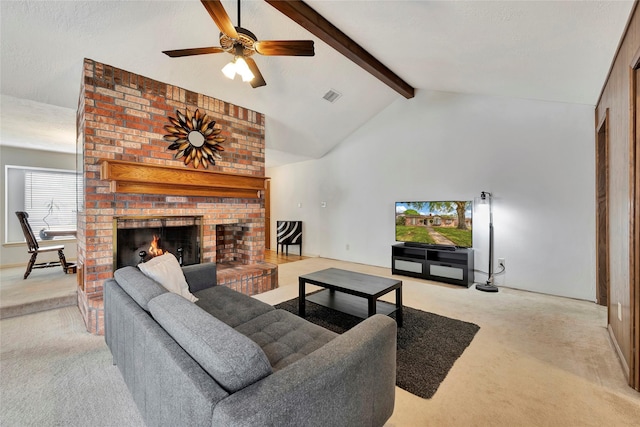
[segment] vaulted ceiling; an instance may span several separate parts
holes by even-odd
[[[75,117],[83,58],[89,58],[255,110],[266,114],[267,165],[274,166],[280,163],[320,157],[393,102],[411,102],[262,0],[242,0],[242,25],[263,40],[306,39],[315,40],[315,57],[254,57],[268,85],[255,89],[239,80],[230,81],[219,71],[231,59],[227,53],[172,59],[161,53],[165,50],[218,45],[219,31],[199,0],[176,1],[0,1],[1,143],[73,152],[75,148]],[[487,1],[307,0],[308,4],[416,90],[436,90],[595,105],[634,2],[628,1]],[[222,0],[232,22],[237,23],[236,0]],[[322,98],[330,89],[343,95],[332,104]],[[42,134],[43,122],[52,133]],[[40,133],[32,136],[29,130],[38,128]]]

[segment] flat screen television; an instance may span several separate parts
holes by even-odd
[[[473,246],[472,237],[472,201],[412,201],[408,202],[395,202],[395,240],[410,245],[417,245],[430,247],[441,247],[450,249],[461,248],[469,248]]]

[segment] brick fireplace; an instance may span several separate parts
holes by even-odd
[[[78,303],[89,332],[103,334],[103,310],[102,289],[104,280],[112,277],[114,269],[114,219],[160,217],[165,218],[200,217],[201,240],[198,248],[202,262],[219,262],[218,283],[251,295],[277,287],[277,267],[264,261],[265,233],[265,213],[261,190],[264,186],[264,116],[259,113],[85,58],[77,118],[78,170],[82,170],[78,219]],[[193,112],[197,109],[214,119],[224,138],[222,158],[206,170],[185,166],[181,160],[176,160],[163,137],[167,133],[163,128],[179,109],[183,114],[186,108]],[[144,182],[150,176],[162,177],[151,182]],[[130,174],[142,175],[134,181]]]
[[[189,265],[201,263],[202,217],[198,216],[156,216],[142,217],[125,216],[113,218],[114,229],[114,240],[113,245],[114,249],[113,264],[117,269],[126,266],[136,266],[166,252],[174,254],[178,260],[180,265]],[[222,261],[221,257],[216,257],[217,263]]]

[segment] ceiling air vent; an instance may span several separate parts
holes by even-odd
[[[323,96],[323,100],[324,99],[332,103],[333,103],[339,98],[343,95],[332,89],[331,89]]]

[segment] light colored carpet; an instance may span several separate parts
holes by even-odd
[[[78,307],[67,307],[0,320],[0,425],[4,427],[47,426],[145,426],[117,368],[113,365],[110,353],[104,342],[104,337],[91,335],[86,330]]]
[[[23,279],[25,266],[0,268],[0,319],[18,316],[58,308],[77,305],[77,274],[65,274],[61,267],[53,267],[33,270],[27,279]]]
[[[403,280],[403,304],[419,309],[476,324],[481,328],[431,399],[424,400],[396,387],[396,409],[386,426],[638,426],[640,418],[640,394],[628,386],[606,331],[606,309],[593,303],[502,288],[499,293],[484,293],[475,289],[391,275],[390,269],[319,258],[314,258],[279,266],[279,289],[257,296],[261,300],[275,304],[297,296],[299,275],[331,267],[339,268]],[[394,295],[382,298],[393,303]],[[308,285],[307,293],[317,288]]]
[[[403,280],[404,305],[478,324],[481,328],[471,344],[456,362],[432,399],[422,399],[396,387],[396,410],[386,426],[637,426],[640,419],[640,394],[628,387],[606,331],[606,310],[593,303],[530,293],[502,288],[498,294],[481,293],[473,289],[394,276]],[[86,333],[77,307],[68,307],[0,320],[0,426],[141,426],[142,422],[102,337]],[[370,274],[391,277],[389,269],[317,258],[279,265],[279,288],[257,297],[273,305],[297,296],[297,279],[299,275],[330,267],[343,268]],[[317,289],[309,285],[307,292]]]

